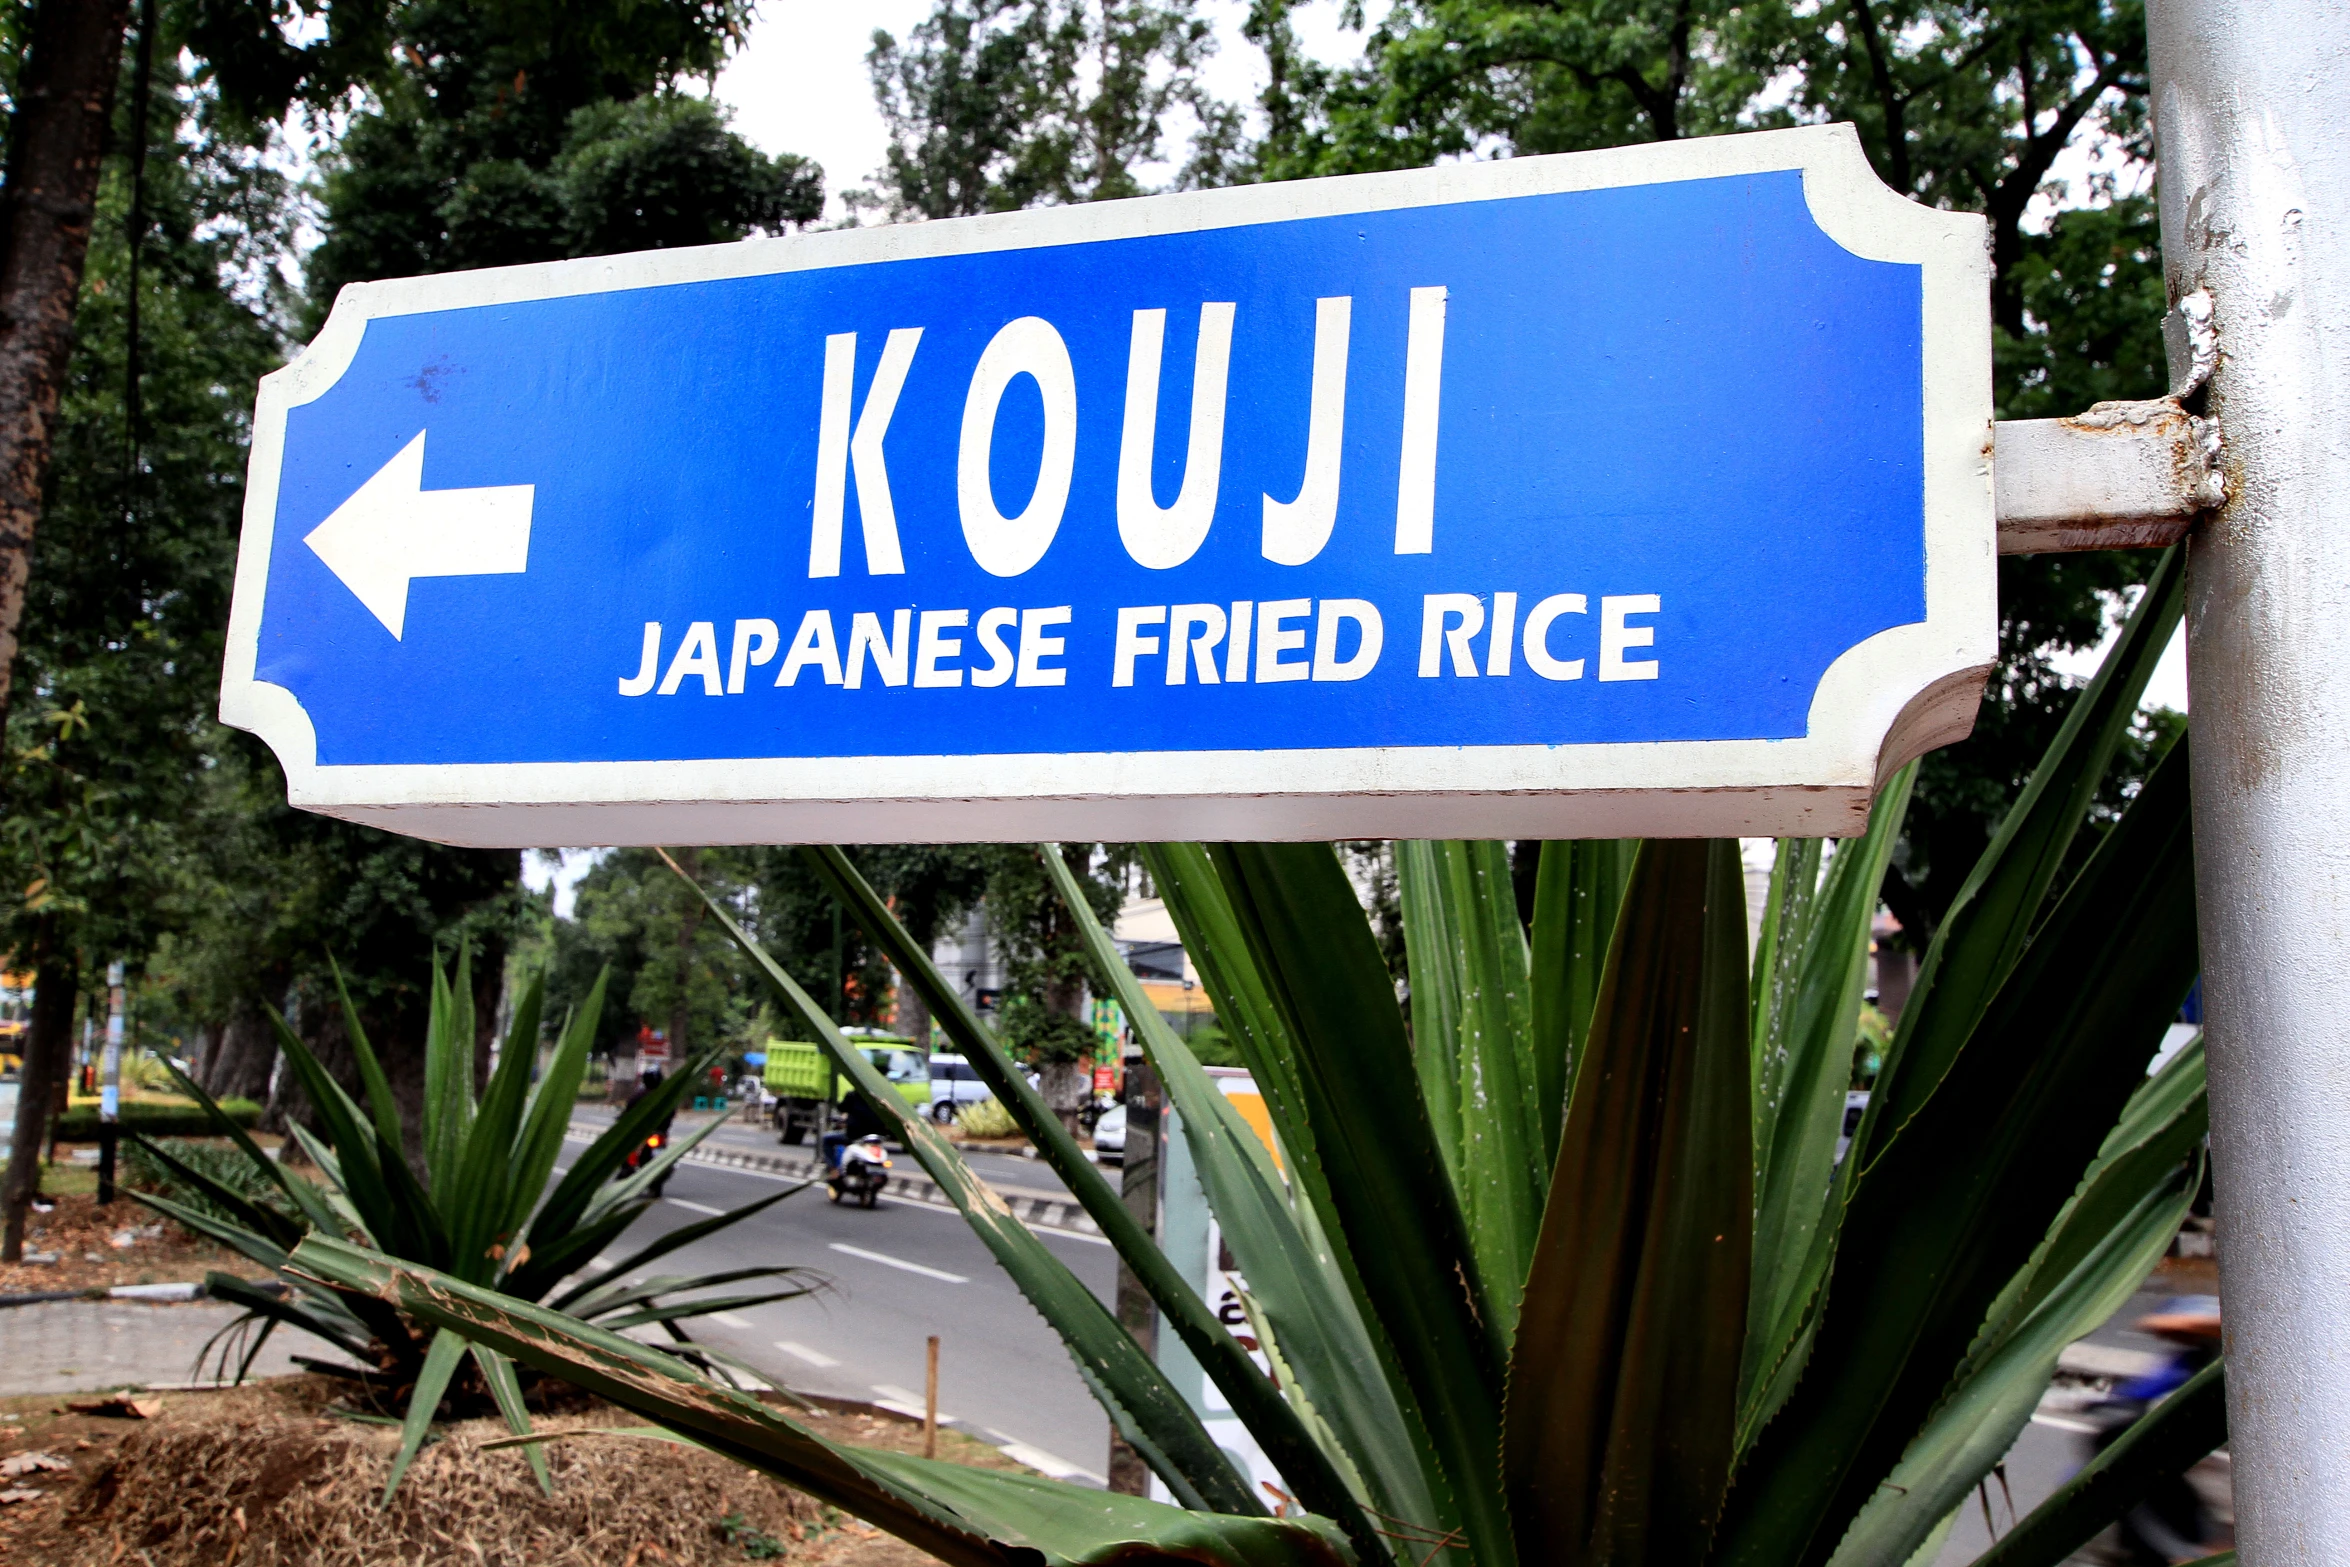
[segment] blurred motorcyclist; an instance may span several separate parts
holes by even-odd
[[[2161,1310],[2137,1321],[2138,1330],[2164,1339],[2174,1350],[2162,1369],[2121,1383],[2106,1397],[2083,1412],[2099,1428],[2091,1438],[2092,1452],[2104,1452],[2153,1406],[2176,1390],[2218,1355],[2221,1323],[2218,1299],[2207,1295],[2171,1299]],[[2115,1526],[2116,1554],[2110,1559],[2127,1567],[2154,1567],[2199,1560],[2222,1548],[2214,1539],[2223,1532],[2190,1479],[2184,1473],[2165,1478]]]
[[[656,1156],[668,1146],[675,1106],[648,1134],[646,1140],[630,1155],[623,1168],[632,1172]],[[630,1090],[623,1104],[623,1114],[635,1107],[639,1100],[659,1087],[664,1078],[659,1068],[647,1068],[641,1074],[638,1084]],[[666,1169],[651,1186],[651,1195],[657,1198],[662,1195],[669,1173]]]

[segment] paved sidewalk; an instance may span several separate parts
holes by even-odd
[[[194,1381],[214,1374],[210,1361],[200,1374],[196,1364],[203,1343],[239,1314],[239,1308],[215,1302],[158,1305],[115,1301],[64,1301],[0,1309],[0,1395],[57,1394]],[[253,1375],[283,1375],[299,1369],[291,1361],[296,1354],[339,1360],[347,1357],[315,1337],[282,1327],[272,1334],[253,1367]]]

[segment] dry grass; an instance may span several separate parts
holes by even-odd
[[[907,1567],[931,1559],[767,1477],[710,1453],[640,1438],[594,1434],[548,1444],[555,1494],[542,1494],[517,1449],[481,1450],[506,1432],[493,1420],[453,1424],[423,1451],[388,1508],[379,1504],[397,1432],[337,1415],[334,1385],[303,1376],[216,1394],[174,1396],[160,1419],[144,1422],[33,1419],[6,1447],[42,1446],[73,1463],[42,1500],[0,1514],[0,1564],[52,1567],[586,1567],[704,1567],[766,1559],[811,1567]],[[902,1449],[920,1442],[918,1426],[863,1413],[829,1411],[803,1417],[831,1438]],[[542,1431],[587,1430],[638,1423],[627,1413],[595,1405],[585,1413],[540,1419]],[[944,1432],[941,1457],[1015,1468],[986,1445]]]

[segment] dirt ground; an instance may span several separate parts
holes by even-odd
[[[556,1489],[544,1496],[518,1450],[480,1448],[507,1433],[494,1419],[440,1427],[388,1508],[378,1505],[398,1432],[350,1405],[343,1384],[303,1375],[221,1392],[161,1394],[150,1419],[70,1412],[58,1397],[0,1399],[0,1567],[524,1567],[709,1567],[763,1559],[803,1567],[919,1567],[935,1559],[763,1475],[710,1453],[634,1436],[588,1435],[550,1442],[546,1450]],[[918,1453],[920,1423],[848,1406],[794,1414],[830,1439]],[[627,1412],[580,1398],[570,1411],[533,1420],[540,1431],[591,1431],[642,1423]],[[1018,1469],[992,1446],[942,1430],[939,1456],[980,1467]]]
[[[58,1254],[55,1263],[0,1265],[0,1295],[166,1282],[198,1282],[212,1268],[252,1277],[262,1271],[247,1259],[192,1234],[125,1195],[103,1208],[95,1202],[95,1171],[63,1167],[45,1172],[44,1187],[56,1204],[54,1211],[29,1215],[25,1252]]]

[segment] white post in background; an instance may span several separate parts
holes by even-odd
[[[2230,500],[2192,536],[2188,604],[2198,901],[2206,1003],[2231,1436],[2242,1559],[2250,1567],[2337,1567],[2350,1561],[2350,5],[2343,0],[2149,0],[2147,9],[2165,263],[2174,312],[2173,375],[2180,388],[2207,373],[2206,412],[2219,421]]]
[[[109,990],[109,1011],[105,1032],[101,1066],[100,1113],[102,1121],[112,1122],[119,1119],[121,1058],[124,1035],[124,965],[118,961],[109,966],[106,977]]]

